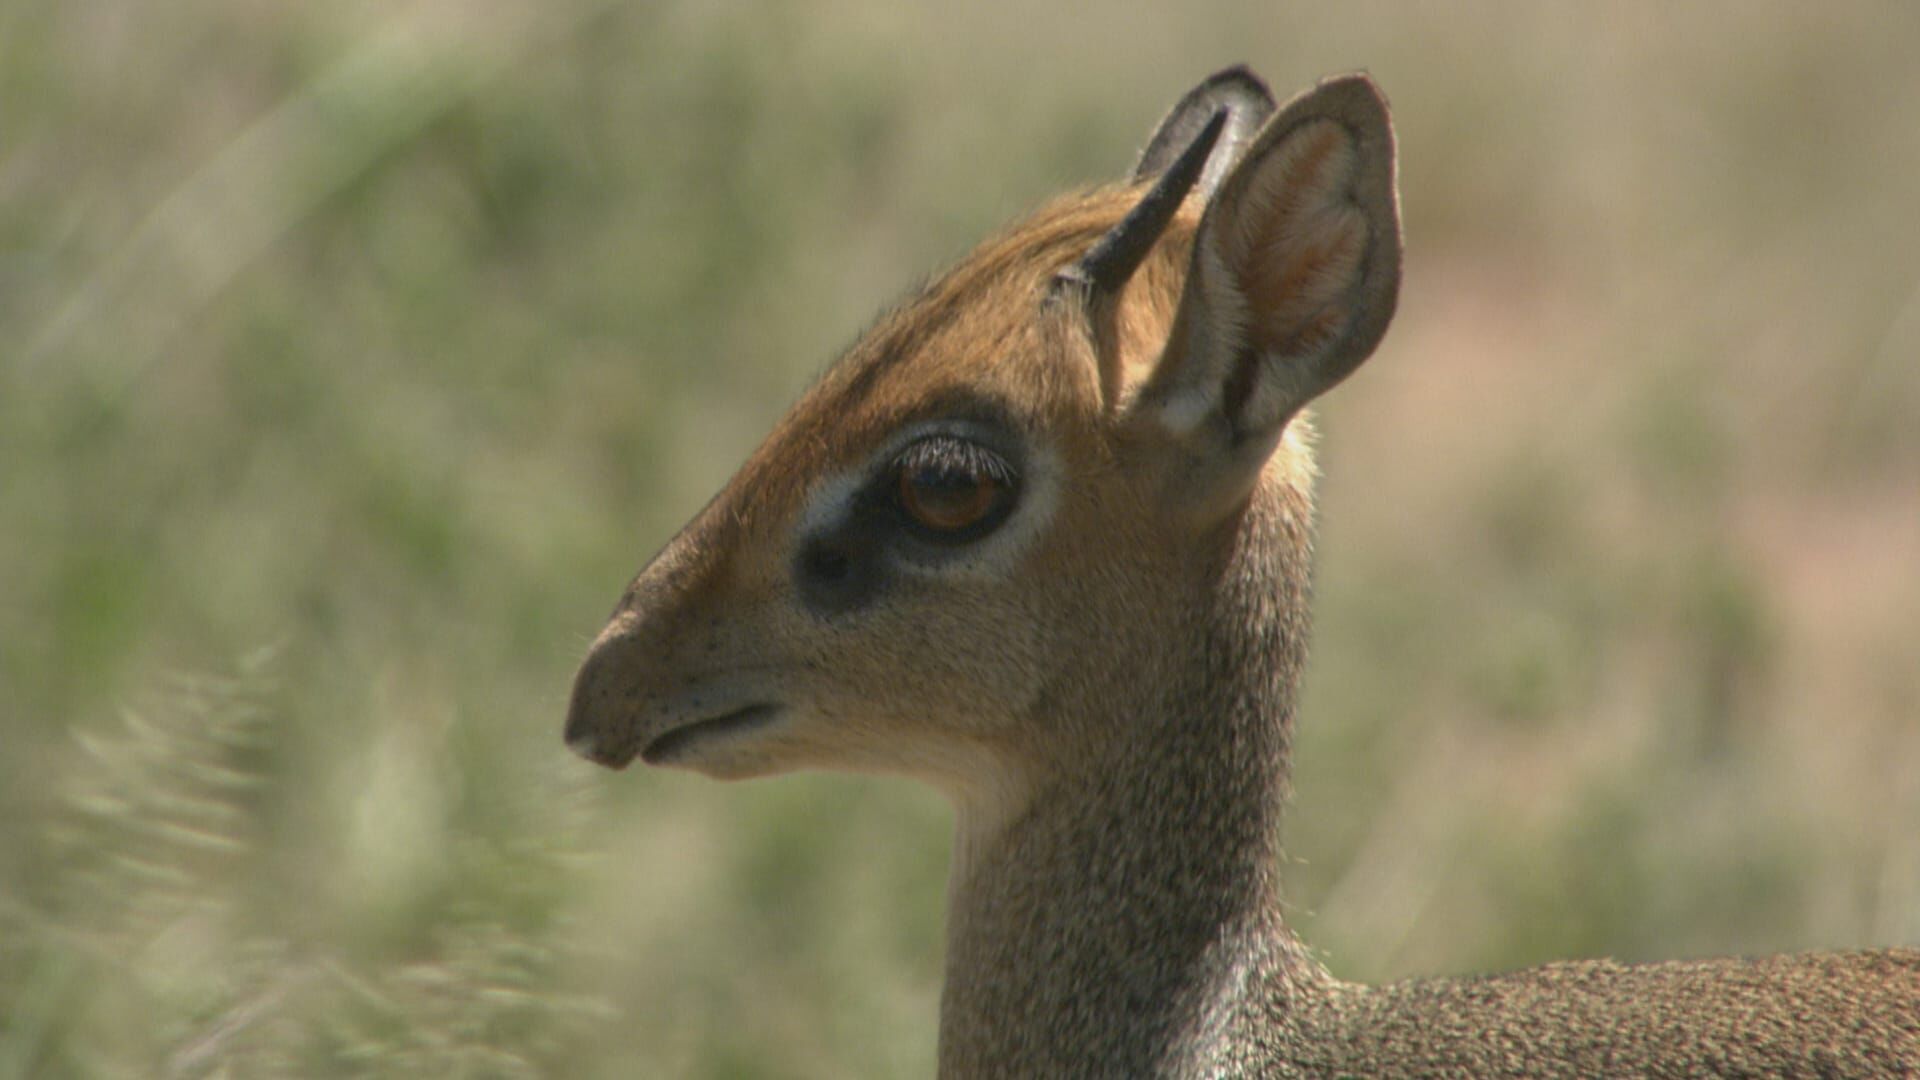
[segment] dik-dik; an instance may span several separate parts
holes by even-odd
[[[1920,1076],[1920,949],[1647,964],[1577,961],[1495,976],[1364,986],[1334,980],[1282,918],[1278,825],[1307,632],[1314,467],[1306,407],[1374,351],[1394,311],[1401,265],[1393,132],[1382,95],[1363,75],[1329,79],[1278,109],[1257,77],[1233,68],[1191,90],[1153,135],[1127,184],[1061,198],[992,239],[882,319],[805,394],[728,485],[637,575],[579,671],[565,730],[569,747],[610,768],[641,760],[731,779],[813,768],[908,773],[944,791],[957,811],[939,1061],[946,1076]]]

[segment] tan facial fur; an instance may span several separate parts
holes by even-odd
[[[1288,422],[1324,383],[1316,368],[1361,307],[1379,316],[1347,363],[1370,351],[1393,301],[1356,286],[1364,258],[1390,283],[1398,280],[1390,153],[1361,162],[1368,140],[1386,146],[1385,116],[1371,87],[1331,85],[1262,130],[1270,102],[1233,111],[1225,148],[1210,156],[1200,194],[1179,208],[1112,296],[1063,290],[1060,277],[1140,202],[1147,183],[1062,199],[1006,230],[881,320],[792,409],[731,482],[636,578],[581,669],[567,730],[569,745],[595,761],[622,767],[636,756],[732,779],[806,767],[906,772],[963,796],[1087,761],[1088,742],[1113,735],[1082,718],[1110,715],[1163,683],[1164,642],[1191,635],[1196,603],[1236,542],[1232,508],[1257,500],[1307,533],[1312,472],[1307,421]],[[1019,476],[1011,516],[987,537],[944,551],[893,542],[877,553],[855,527],[902,447],[927,434],[948,434],[995,448]],[[1194,122],[1174,117],[1140,169],[1146,182],[1171,166]],[[1222,468],[1213,441],[1253,424],[1253,451],[1231,450]],[[1257,573],[1305,576],[1303,545]],[[1364,210],[1349,190],[1370,168],[1378,190]],[[1206,514],[1179,511],[1193,491],[1210,492]],[[864,586],[821,584],[838,568]],[[1211,99],[1186,111],[1204,119]]]
[[[1057,757],[1058,718],[1089,693],[1121,691],[1157,635],[1155,614],[1175,601],[1116,583],[1160,580],[1183,560],[1169,537],[1113,525],[1148,521],[1143,493],[1119,464],[1115,438],[1122,421],[1103,393],[1089,341],[1069,306],[1048,303],[1049,280],[1128,209],[1132,192],[1111,190],[1056,203],[994,240],[880,322],[805,395],[723,491],[640,572],[597,642],[579,680],[570,742],[596,760],[621,765],[678,726],[760,703],[779,707],[757,730],[690,742],[661,760],[729,779],[808,767],[906,772],[949,788],[989,782],[983,775],[1034,756]],[[848,495],[916,434],[975,428],[986,416],[1015,436],[1021,475],[1020,499],[1006,525],[977,546],[933,567],[893,559],[885,594],[857,611],[825,617],[809,612],[793,582],[802,537],[842,512]],[[1126,369],[1144,371],[1170,326],[1196,215],[1189,212],[1174,228],[1128,290],[1118,339]],[[1305,485],[1311,469],[1304,437],[1275,457],[1276,484]],[[1102,627],[1102,649],[1075,648],[1091,627]]]

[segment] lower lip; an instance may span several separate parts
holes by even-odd
[[[649,765],[669,764],[689,748],[711,740],[722,739],[764,727],[780,713],[780,706],[771,704],[754,704],[722,715],[699,721],[671,730],[655,739],[643,749],[640,756]]]

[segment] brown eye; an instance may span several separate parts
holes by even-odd
[[[1015,479],[1012,470],[996,454],[977,444],[949,436],[936,436],[921,440],[906,449],[896,461],[895,498],[908,520],[924,531],[947,539],[969,539],[995,526],[1011,506]]]
[[[977,524],[994,508],[1000,493],[999,482],[989,476],[977,474],[971,475],[927,469],[917,469],[900,473],[899,490],[901,505],[918,524],[942,532],[955,532]]]

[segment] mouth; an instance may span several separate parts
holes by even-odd
[[[640,751],[640,757],[648,765],[670,764],[690,748],[709,741],[728,738],[765,727],[778,717],[782,710],[778,704],[760,703],[750,705],[713,717],[696,721],[671,730],[657,737]]]

